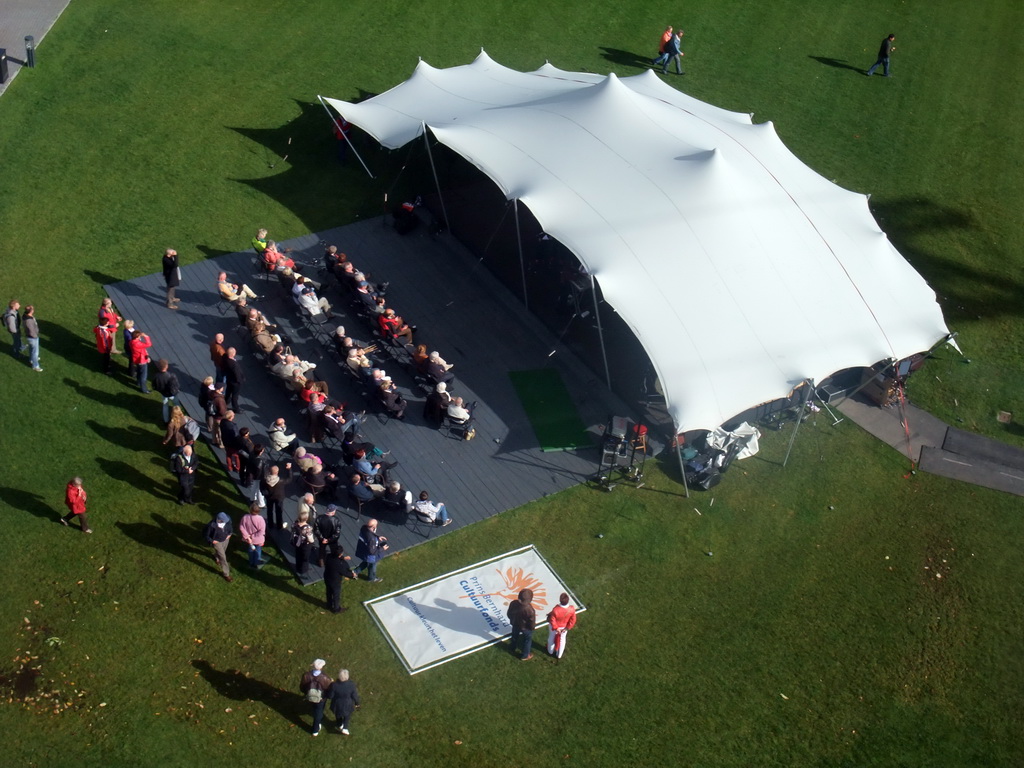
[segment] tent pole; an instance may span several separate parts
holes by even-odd
[[[425,123],[421,122],[422,131],[426,147],[439,197],[446,228],[449,233],[451,233],[451,227],[443,197],[435,164],[429,144],[429,138]]]
[[[593,273],[589,273],[590,279],[595,313],[601,348],[606,379],[607,387],[611,390],[610,370],[605,346],[597,296],[595,280]]]
[[[518,198],[513,198],[515,223],[517,238],[517,242],[521,271],[524,305],[527,310],[529,309],[527,285],[525,270],[525,264],[523,251],[519,218],[518,213]]]
[[[335,127],[341,134],[348,145],[352,150],[364,169],[371,178],[376,178],[369,169],[345,132],[341,128],[337,120],[328,107],[321,96],[318,95],[318,99],[331,119]]]
[[[784,458],[782,466],[785,467],[787,463],[792,449],[801,423],[802,423],[806,409],[807,403],[814,388],[814,383],[813,379],[805,379],[804,383],[807,388],[802,399],[795,426],[790,439],[786,454]]]
[[[677,457],[681,474],[686,498],[689,498],[689,493],[688,484],[685,475],[685,470],[681,454],[681,445],[679,439],[679,435],[678,432],[675,436],[676,448]]]

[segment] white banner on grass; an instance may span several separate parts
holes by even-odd
[[[474,652],[501,640],[510,634],[511,628],[506,616],[506,609],[522,589],[532,589],[539,627],[546,622],[547,613],[556,605],[562,592],[567,592],[578,613],[585,609],[532,545],[472,565],[420,584],[367,601],[365,605],[410,674],[414,674]]]

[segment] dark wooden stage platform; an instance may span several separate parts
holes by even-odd
[[[163,276],[159,273],[105,287],[122,315],[153,338],[152,358],[168,358],[181,383],[183,407],[202,423],[197,397],[201,379],[214,373],[207,346],[217,332],[225,333],[226,345],[235,345],[247,378],[236,422],[250,428],[254,439],[267,443],[267,427],[281,415],[306,446],[327,463],[340,462],[340,451],[310,444],[305,419],[281,382],[251,352],[244,327],[240,334],[235,314],[217,295],[216,276],[222,270],[265,297],[254,305],[286,330],[296,354],[318,365],[317,374],[329,382],[331,397],[372,414],[362,430],[363,438],[388,451],[399,464],[392,475],[415,494],[424,489],[446,505],[455,522],[443,529],[388,515],[379,504],[370,509],[395,552],[585,481],[597,471],[597,438],[611,414],[629,415],[625,405],[609,392],[600,378],[562,345],[465,248],[445,234],[434,239],[421,230],[401,237],[379,218],[282,243],[297,262],[321,264],[324,242],[335,245],[376,282],[389,281],[388,303],[418,328],[415,340],[441,352],[457,376],[451,391],[477,403],[475,441],[456,440],[426,423],[421,413],[424,396],[407,371],[391,360],[383,366],[410,402],[405,422],[379,420],[350,377],[304,326],[276,279],[265,280],[255,272],[253,251],[228,254],[182,268],[179,311],[165,308]],[[507,373],[548,367],[558,369],[583,421],[596,440],[593,449],[542,453]],[[351,313],[335,282],[308,268],[304,273],[325,284],[322,294],[331,301],[338,316],[326,326],[330,333],[340,322],[355,339],[371,339],[367,325]],[[353,553],[361,520],[343,499],[343,545]],[[294,519],[302,482],[295,480],[285,507],[286,518]],[[238,508],[226,510],[237,523],[252,493],[239,490]],[[212,469],[206,465],[197,482],[196,498],[200,500]],[[289,561],[292,555],[286,536],[276,535],[277,550]]]

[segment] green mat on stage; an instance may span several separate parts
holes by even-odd
[[[594,442],[587,433],[558,371],[550,369],[509,372],[510,377],[543,451],[559,451],[591,446]]]

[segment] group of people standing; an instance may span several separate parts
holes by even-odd
[[[27,305],[20,315],[21,303],[16,299],[12,299],[2,316],[5,329],[12,335],[12,353],[17,358],[27,351],[29,358],[29,364],[34,371],[43,372],[39,358],[39,327],[35,315],[35,309],[33,305]]]

